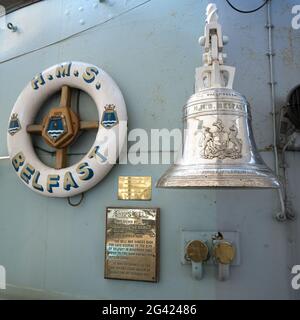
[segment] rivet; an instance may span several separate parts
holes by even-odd
[[[17,26],[13,25],[10,21],[7,25],[7,28],[13,32],[16,32],[18,30]]]

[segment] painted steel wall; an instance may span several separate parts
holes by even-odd
[[[103,182],[87,193],[82,205],[77,208],[70,207],[65,199],[48,199],[33,193],[19,181],[8,161],[4,160],[0,163],[0,264],[6,267],[8,286],[7,291],[0,291],[0,295],[8,297],[58,298],[62,297],[112,299],[191,299],[254,298],[282,299],[299,298],[299,293],[291,289],[290,266],[300,264],[299,235],[300,221],[279,223],[272,217],[280,207],[276,191],[250,190],[161,190],[154,188],[152,202],[130,202],[117,200],[117,179],[119,175],[151,175],[155,183],[168,165],[120,165],[115,167]],[[189,0],[110,1],[103,4],[90,0],[49,0],[20,10],[7,16],[7,22],[12,22],[19,27],[19,32],[13,33],[5,29],[0,30],[0,98],[1,106],[0,129],[1,140],[0,147],[1,156],[7,154],[6,137],[7,122],[13,105],[23,87],[36,73],[58,62],[73,60],[89,62],[99,66],[111,74],[122,90],[127,104],[130,128],[181,128],[182,107],[193,90],[195,68],[200,65],[202,52],[196,40],[203,32],[207,1]],[[103,279],[105,223],[105,206],[141,206],[161,207],[161,278],[158,284],[132,282]],[[237,70],[234,88],[246,95],[252,106],[254,135],[259,148],[263,149],[272,144],[272,124],[267,51],[266,8],[254,14],[243,15],[233,11],[223,0],[216,0],[223,31],[231,39],[226,49],[228,56],[227,64],[236,66]],[[242,266],[233,268],[231,280],[222,284],[215,279],[215,268],[207,268],[205,278],[201,281],[192,280],[190,267],[180,265],[180,232],[182,228],[205,230],[232,230],[241,232]],[[277,109],[283,104],[289,90],[299,83],[300,30],[292,30],[291,25],[293,1],[272,0],[272,12],[274,28],[276,99]],[[300,174],[298,153],[288,153],[289,190],[295,211],[300,214],[299,182]],[[90,99],[83,95],[80,100],[80,112],[88,119],[96,115]],[[93,137],[88,134],[80,138],[74,149],[78,152],[85,152]],[[273,155],[270,151],[261,154],[268,164],[273,166]],[[246,9],[251,8],[248,0],[232,2]],[[41,153],[46,162],[51,162],[51,156]],[[70,36],[87,28],[91,30],[70,37]],[[58,101],[54,97],[47,107]],[[55,43],[42,49],[37,49],[51,43]],[[255,0],[251,6],[262,2]]]

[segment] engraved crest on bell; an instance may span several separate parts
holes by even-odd
[[[200,132],[201,136],[199,144],[200,146],[200,156],[205,159],[212,159],[216,158],[221,160],[227,158],[233,159],[237,159],[242,158],[242,139],[238,138],[238,128],[235,123],[227,130],[226,129],[221,119],[217,119],[212,125],[212,127],[203,127],[202,131]]]

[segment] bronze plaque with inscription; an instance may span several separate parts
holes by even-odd
[[[151,176],[119,176],[118,183],[118,199],[121,200],[151,200],[152,192],[152,180]]]
[[[159,270],[159,208],[116,208],[108,207],[106,214],[105,268],[105,278],[112,279],[118,279],[157,282]]]

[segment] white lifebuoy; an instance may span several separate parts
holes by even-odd
[[[51,67],[35,77],[24,89],[19,96],[13,108],[9,122],[7,138],[9,155],[14,169],[22,181],[35,192],[50,197],[70,197],[88,190],[100,182],[111,169],[114,163],[109,159],[117,158],[126,139],[127,119],[126,106],[121,91],[111,77],[101,69],[93,65],[80,62],[66,62]],[[26,130],[27,126],[33,124],[35,117],[41,106],[50,96],[61,89],[64,85],[82,90],[91,96],[97,107],[99,119],[99,126],[95,141],[88,153],[76,164],[63,169],[56,169],[46,166],[37,156],[33,147],[30,135]],[[114,116],[106,117],[107,112],[114,112]]]

